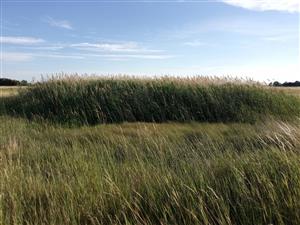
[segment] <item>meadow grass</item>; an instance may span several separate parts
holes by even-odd
[[[125,79],[79,80],[73,79],[47,82],[21,91],[20,95],[1,98],[0,133],[0,222],[6,225],[48,225],[145,224],[253,225],[277,224],[282,225],[300,225],[300,122],[297,118],[297,100],[284,94],[270,91],[253,84],[232,84],[217,82],[213,85],[209,80],[203,83],[198,80],[178,79],[153,80],[137,79],[129,80]],[[215,108],[218,118],[224,119],[223,123],[210,123],[216,120],[198,120],[207,122],[198,123],[193,116],[167,123],[123,122],[124,117],[113,124],[108,120],[98,120],[92,123],[83,118],[94,114],[87,110],[93,108],[93,104],[103,106],[102,95],[108,100],[104,106],[117,105],[115,113],[122,116],[119,111],[124,112],[121,104],[130,103],[141,100],[141,113],[158,114],[166,110],[176,113],[173,103],[178,107],[185,106],[185,95],[193,99],[193,104],[203,110],[201,104],[210,100],[198,102],[200,92],[211,100],[215,98],[216,103],[205,104],[213,108],[221,104],[226,108]],[[252,108],[246,115],[259,112],[264,118],[246,123],[249,120],[227,119],[233,116],[223,116],[232,109],[225,109],[230,106],[239,111],[242,104]],[[149,112],[147,104],[152,102],[161,102],[160,98],[176,100],[164,106],[172,107]],[[73,110],[83,110],[85,114],[78,114],[65,117]],[[232,105],[226,98],[225,92],[232,101],[241,101]],[[77,118],[82,126],[66,126],[66,124],[77,124]],[[106,124],[88,126],[97,122]],[[130,101],[123,96],[131,96]],[[31,109],[34,116],[28,114]],[[59,113],[63,113],[64,117],[59,117]],[[234,115],[245,115],[240,112]],[[140,94],[135,99],[134,94]],[[41,120],[33,119],[39,116]]]
[[[300,155],[300,130],[298,126],[277,122],[253,125],[236,123],[228,124],[174,124],[128,123],[116,125],[100,125],[92,127],[69,128],[29,122],[22,119],[15,119],[8,117],[1,117],[1,143],[0,160],[2,218],[3,224],[244,224],[299,224],[300,220]]]
[[[271,87],[272,90],[275,91],[279,92],[283,92],[287,94],[293,95],[297,97],[300,97],[300,87]]]
[[[17,95],[22,88],[27,88],[23,86],[0,86],[0,97],[6,97],[10,96]]]
[[[295,97],[280,92],[276,92],[258,85],[233,83],[229,81],[223,83],[219,81],[214,83],[209,80],[204,83],[198,80],[192,79],[169,78],[155,79],[119,78],[83,79],[71,77],[67,79],[54,79],[47,82],[43,82],[25,90],[20,94],[8,100],[6,104],[7,111],[11,114],[50,120],[58,123],[77,124],[91,124],[125,122],[160,122],[173,121],[228,122],[251,122],[271,116],[284,120],[300,116],[300,101]]]

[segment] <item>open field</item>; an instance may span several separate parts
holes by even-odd
[[[280,224],[295,225],[300,224],[300,122],[299,99],[266,88],[236,84],[195,84],[185,83],[178,80],[174,83],[163,81],[159,83],[111,81],[71,81],[60,82],[54,81],[34,87],[18,96],[4,96],[0,104],[0,208],[0,221],[4,224],[41,224],[45,225],[78,224],[176,224],[227,225]],[[94,110],[101,106],[101,111]]]
[[[278,91],[282,91],[288,94],[294,95],[295,96],[300,97],[300,87],[273,87],[273,90]]]
[[[17,86],[9,87],[11,86],[0,86],[0,97],[3,97],[15,95],[17,94],[21,87]]]

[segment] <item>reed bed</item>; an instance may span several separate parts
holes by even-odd
[[[300,224],[300,138],[299,99],[248,81],[226,80],[215,80],[211,78],[164,78],[146,79],[123,77],[107,77],[100,79],[71,76],[54,78],[19,91],[18,95],[0,97],[0,224],[11,225],[105,225],[137,224],[144,225],[169,225],[173,224],[202,225],[296,225]]]
[[[44,119],[60,123],[73,124],[92,124],[126,122],[156,122],[177,121],[184,122],[188,121],[211,122],[253,122],[271,116],[282,120],[293,119],[300,116],[300,101],[296,97],[273,91],[257,84],[235,80],[218,79],[208,78],[158,78],[154,79],[122,77],[108,77],[100,79],[89,78],[85,79],[78,77],[64,77],[59,79],[55,78],[35,85],[27,89],[17,96],[10,98],[6,103],[7,113],[19,115],[29,118],[35,118]]]

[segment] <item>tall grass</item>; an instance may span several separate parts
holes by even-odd
[[[6,104],[8,112],[23,115],[29,118],[37,117],[61,123],[94,124],[102,123],[143,121],[148,122],[181,121],[230,122],[253,122],[267,116],[272,116],[282,119],[300,117],[300,101],[294,97],[272,91],[257,85],[226,82],[216,81],[215,85],[212,80],[206,80],[202,83],[195,79],[166,78],[160,79],[111,78],[93,79],[81,79],[69,77],[68,79],[54,79],[36,85],[26,90],[21,94],[8,100]]]
[[[150,225],[154,224],[229,225],[278,225],[300,225],[300,146],[299,101],[294,97],[265,88],[256,84],[207,79],[135,79],[126,77],[95,79],[80,79],[71,77],[43,82],[23,90],[17,95],[0,98],[0,224],[11,225],[76,225],[137,224]],[[170,121],[191,123],[109,123],[127,121],[161,122]],[[84,125],[79,127],[67,127],[64,123]],[[10,115],[43,120],[28,120]],[[88,124],[107,123],[93,126]],[[205,123],[197,123],[192,121],[201,121]],[[227,122],[223,123],[210,123],[206,122]]]
[[[6,117],[0,117],[2,135],[0,156],[1,194],[1,214],[3,224],[41,224],[45,225],[78,224],[184,224],[230,225],[279,224],[295,225],[300,223],[300,155],[300,131],[298,126],[280,123],[250,125],[246,124],[138,124],[104,125],[71,129],[27,122]]]

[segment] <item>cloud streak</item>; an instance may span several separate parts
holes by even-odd
[[[45,22],[49,24],[50,26],[55,27],[61,28],[69,30],[72,30],[73,28],[73,27],[69,21],[65,20],[57,20],[51,17],[46,17]]]
[[[26,53],[16,52],[3,52],[0,56],[0,60],[4,62],[26,62],[32,60],[33,58],[30,54]]]
[[[264,11],[274,10],[275,11],[284,11],[292,13],[295,12],[300,12],[299,5],[299,0],[222,0],[223,3],[229,4],[235,6],[240,7],[251,10]]]
[[[183,45],[193,47],[199,47],[207,45],[206,43],[196,40],[193,41],[185,42],[184,41]]]
[[[88,43],[84,42],[86,43],[79,43],[70,45],[70,47],[75,48],[81,50],[101,52],[124,52],[129,53],[148,52],[161,52],[161,50],[156,50],[148,49],[140,47],[137,43],[133,42],[119,43]]]
[[[25,62],[43,58],[56,59],[98,59],[116,61],[139,60],[162,60],[176,57],[174,55],[164,54],[162,50],[158,50],[150,49],[135,42],[113,42],[91,43],[86,42],[78,43],[50,43],[42,39],[29,37],[1,37],[1,42],[16,45],[22,45],[18,46],[19,52],[5,52],[3,55],[2,60],[6,62]]]
[[[64,59],[83,59],[100,58],[106,60],[122,61],[126,60],[135,59],[161,60],[173,58],[175,57],[174,55],[160,54],[100,54],[78,53],[73,53],[68,54],[58,53],[53,54],[53,53],[47,54],[49,53],[41,53],[37,52],[37,53],[14,52],[3,52],[1,60],[5,62],[12,62],[16,63],[25,62],[31,61],[37,58],[41,58]]]
[[[28,62],[33,60],[36,58],[45,58],[64,59],[83,59],[86,57],[82,55],[62,54],[56,54],[38,53],[33,53],[15,52],[3,52],[1,57],[0,58],[2,60],[5,62],[16,63],[24,62]]]
[[[31,37],[15,36],[1,36],[0,39],[0,43],[7,44],[24,45],[28,45],[37,44],[45,42],[43,39]]]
[[[214,40],[218,40],[220,42],[227,39],[213,38],[217,35],[232,35],[231,38],[241,38],[241,36],[248,38],[258,38],[261,40],[281,39],[285,39],[290,40],[299,39],[299,27],[295,24],[283,24],[277,19],[270,21],[263,21],[257,18],[253,18],[238,16],[232,18],[218,18],[205,21],[201,21],[197,23],[186,24],[179,28],[172,30],[168,31],[162,35],[172,41],[175,40],[180,40],[187,46],[192,46],[194,47],[202,45],[201,41],[196,40],[201,40],[203,36],[208,35],[212,36],[211,40],[206,40],[206,45],[217,44],[212,42]]]
[[[267,36],[262,38],[262,40],[266,41],[277,42],[287,42],[291,40],[296,40],[300,37],[296,35],[275,35],[273,36]]]
[[[137,59],[147,59],[158,60],[174,58],[175,57],[174,55],[158,54],[81,54],[82,56],[91,57],[98,57],[110,60],[120,60]]]

